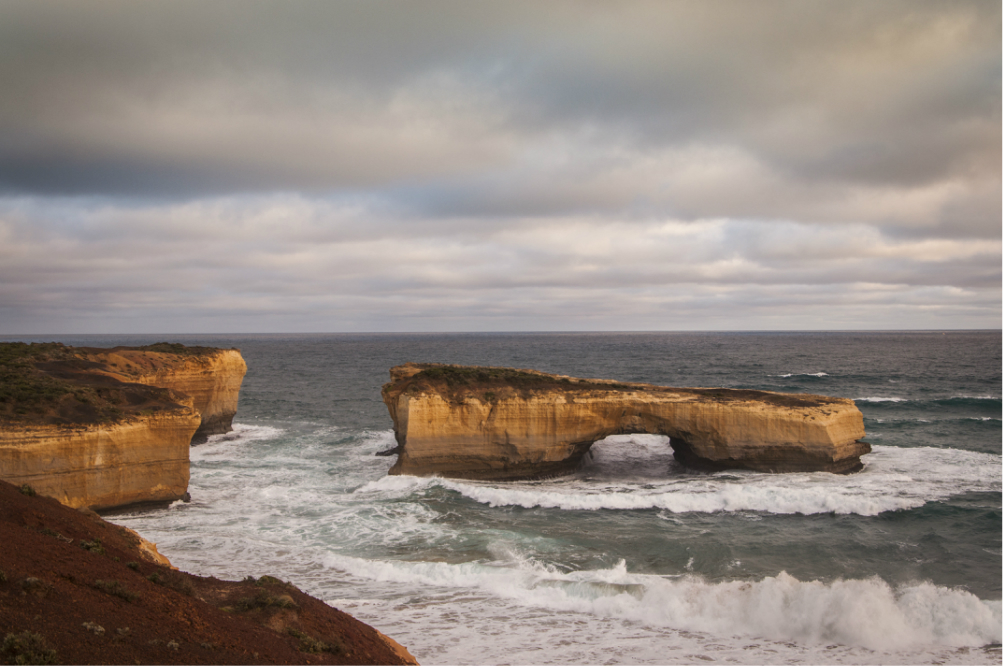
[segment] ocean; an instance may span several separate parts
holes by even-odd
[[[184,571],[232,579],[270,573],[373,625],[409,648],[422,664],[655,663],[1001,663],[1001,333],[949,332],[211,335],[207,336],[23,336],[17,339],[97,346],[171,341],[241,348],[248,367],[233,431],[192,449],[190,503],[111,515],[110,520],[138,530]],[[872,452],[854,475],[689,471],[674,462],[667,438],[648,435],[616,436],[593,445],[594,456],[575,475],[533,482],[478,482],[385,475],[394,458],[375,455],[394,446],[391,420],[379,394],[390,367],[408,361],[508,366],[572,375],[677,386],[746,388],[852,397],[862,412]]]

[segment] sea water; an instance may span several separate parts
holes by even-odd
[[[191,449],[191,502],[111,517],[154,541],[176,566],[191,572],[227,578],[273,574],[358,617],[406,645],[421,663],[1001,663],[1001,336],[999,332],[901,332],[897,333],[741,333],[170,336],[171,341],[240,348],[248,364],[233,432]],[[681,386],[745,388],[851,397],[861,409],[872,450],[856,475],[693,472],[674,462],[668,438],[650,435],[617,436],[594,444],[592,458],[575,474],[543,481],[508,483],[386,476],[394,458],[375,455],[395,444],[380,389],[391,366],[409,361],[509,366],[573,375]],[[41,337],[79,345],[146,344],[166,336]]]

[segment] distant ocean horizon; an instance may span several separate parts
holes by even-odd
[[[240,348],[249,366],[233,431],[192,449],[191,502],[110,517],[154,541],[176,566],[193,573],[231,578],[272,574],[365,621],[407,646],[422,664],[497,663],[995,663],[1001,660],[1001,519],[1001,415],[1001,331],[992,330],[842,331],[40,335],[0,336],[1,340],[56,341],[78,346],[138,345],[166,341]],[[409,361],[504,366],[673,386],[712,386],[831,395],[853,399],[861,410],[872,449],[861,472],[850,475],[691,471],[675,462],[667,438],[649,435],[616,436],[593,445],[594,458],[573,475],[543,481],[496,483],[385,475],[394,459],[374,455],[393,446],[392,423],[379,395],[390,367]]]

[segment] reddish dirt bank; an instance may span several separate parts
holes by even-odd
[[[234,582],[179,572],[146,559],[134,534],[93,514],[70,509],[49,498],[29,495],[8,483],[0,482],[0,642],[0,663],[29,659],[25,642],[37,642],[30,650],[40,661],[24,663],[113,664],[416,664],[406,651],[369,626],[271,576]]]

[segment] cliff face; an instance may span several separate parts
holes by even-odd
[[[56,344],[30,345],[0,345],[0,384],[0,479],[19,485],[24,484],[69,506],[105,509],[141,502],[177,500],[186,496],[189,478],[189,445],[194,441],[230,430],[246,365],[238,351],[186,347],[161,343],[141,348],[71,348]]]
[[[61,426],[29,426],[21,428],[4,427],[0,434],[0,468],[3,480],[16,485],[28,484],[38,493],[55,498],[68,507],[102,509],[140,502],[175,500],[186,495],[189,479],[189,443],[200,422],[199,414],[192,407],[180,405],[176,408],[115,423],[73,428]]]
[[[190,396],[194,401],[194,408],[201,414],[201,422],[192,439],[193,444],[204,443],[209,435],[223,434],[232,430],[232,420],[237,410],[240,387],[248,366],[237,349],[215,349],[192,355],[155,351],[142,348],[115,348],[108,350],[86,350],[88,360],[101,366],[96,371],[124,382],[132,382],[169,389]]]
[[[518,479],[560,474],[576,467],[593,442],[614,434],[646,433],[667,435],[677,459],[690,466],[717,469],[733,468],[775,472],[811,471],[850,472],[861,468],[860,456],[870,451],[870,445],[859,440],[864,436],[862,416],[851,400],[819,396],[722,389],[681,389],[598,380],[584,380],[510,369],[408,364],[391,369],[392,381],[383,387],[383,396],[394,422],[399,458],[389,473],[481,479]]]

